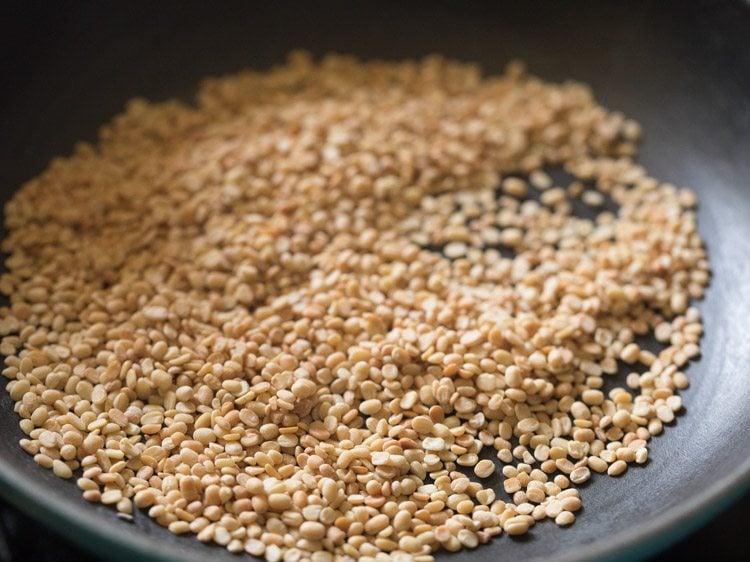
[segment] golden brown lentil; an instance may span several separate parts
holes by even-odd
[[[265,73],[248,72],[203,83],[196,108],[174,101],[158,104],[137,100],[101,131],[98,145],[80,143],[71,157],[55,159],[43,174],[25,184],[6,207],[6,267],[0,286],[11,302],[0,310],[0,350],[6,357],[7,388],[27,436],[20,444],[40,465],[67,479],[78,470],[85,500],[110,504],[129,517],[133,503],[175,534],[185,533],[269,560],[395,559],[428,562],[434,549],[472,548],[503,532],[519,536],[544,517],[569,526],[581,504],[576,488],[594,472],[617,475],[648,458],[647,441],[683,407],[677,391],[689,385],[681,367],[700,353],[701,317],[688,301],[703,294],[709,267],[696,226],[693,193],[653,179],[632,161],[640,126],[600,107],[584,84],[546,84],[513,63],[503,76],[482,79],[477,67],[433,57],[414,63],[362,63],[349,57],[327,57],[317,65],[305,53],[294,53],[287,65]],[[478,458],[484,447],[495,447],[511,503],[456,471],[457,466],[473,467],[480,479],[494,474],[494,463]],[[572,216],[568,193],[599,209],[608,196],[620,209],[588,219]],[[634,365],[626,386],[603,393],[603,377],[617,372],[618,361]],[[547,164],[561,165],[575,178],[566,191],[541,170]],[[641,349],[633,339],[652,330],[665,347],[658,355]]]

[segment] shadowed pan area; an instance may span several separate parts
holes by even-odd
[[[282,61],[290,49],[304,47],[319,56],[331,51],[396,60],[436,53],[481,64],[486,74],[500,73],[510,58],[523,58],[531,72],[548,81],[575,79],[589,84],[599,102],[641,122],[645,135],[638,158],[653,177],[695,189],[699,199],[698,226],[709,252],[713,277],[705,299],[698,304],[706,323],[701,358],[687,369],[692,386],[682,394],[686,411],[652,443],[648,465],[631,469],[620,479],[597,477],[581,489],[585,507],[575,525],[563,530],[548,522],[518,540],[504,537],[474,551],[438,555],[438,560],[542,560],[553,554],[561,560],[638,558],[686,534],[747,488],[750,466],[747,400],[750,396],[748,329],[750,325],[750,158],[750,57],[745,38],[750,21],[750,6],[743,2],[578,3],[532,2],[523,4],[438,2],[382,3],[223,3],[219,6],[189,1],[135,6],[5,6],[0,16],[9,28],[0,38],[4,87],[0,93],[0,182],[4,202],[22,182],[38,174],[54,155],[69,154],[76,140],[94,140],[98,127],[120,111],[127,100],[138,95],[156,101],[174,97],[189,100],[201,78],[251,68],[263,69]],[[22,435],[8,394],[0,390],[0,478],[3,496],[106,557],[164,560],[237,560],[224,549],[203,545],[190,536],[177,538],[139,513],[132,525],[118,520],[114,510],[85,504],[73,482],[63,482],[36,465],[16,444]]]

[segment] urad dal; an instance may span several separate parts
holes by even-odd
[[[595,473],[622,474],[630,464],[647,462],[649,441],[683,406],[677,392],[689,384],[681,369],[697,354],[703,324],[690,299],[700,298],[709,279],[707,258],[696,225],[693,192],[654,180],[634,162],[639,125],[598,105],[585,84],[547,84],[512,63],[503,76],[482,78],[478,67],[430,57],[420,62],[384,63],[331,55],[318,64],[296,52],[284,67],[205,81],[195,105],[135,101],[101,131],[97,145],[82,143],[22,188],[5,207],[7,267],[0,288],[10,299],[0,322],[7,388],[26,436],[19,445],[62,479],[75,476],[86,500],[113,505],[127,520],[138,506],[169,530],[275,561],[388,560],[427,562],[434,551],[473,548],[503,533],[519,536],[544,518],[569,526],[582,505],[577,488]],[[662,345],[656,353],[637,343],[652,332]],[[496,472],[487,457],[499,458],[501,485],[482,481]],[[572,176],[567,182],[554,181],[547,171],[557,166]],[[573,202],[591,207],[591,219],[573,214]],[[604,382],[626,366],[630,374]]]

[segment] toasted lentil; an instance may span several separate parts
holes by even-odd
[[[570,480],[575,484],[581,484],[589,480],[591,475],[589,468],[582,466],[574,469],[570,474]]]
[[[474,467],[474,471],[477,476],[481,478],[486,478],[492,475],[495,471],[495,465],[491,460],[485,459],[479,461]]]
[[[55,159],[40,176],[26,183],[6,206],[6,267],[0,286],[11,302],[0,310],[0,349],[6,357],[4,375],[25,435],[21,447],[62,479],[77,473],[84,500],[112,505],[127,519],[135,505],[169,530],[275,561],[358,559],[431,561],[435,549],[473,548],[499,534],[520,535],[545,517],[570,526],[582,504],[576,488],[596,472],[615,476],[648,459],[648,441],[683,408],[678,392],[689,385],[682,367],[700,353],[701,319],[689,299],[701,297],[709,277],[707,258],[696,225],[694,194],[650,177],[632,159],[640,126],[598,106],[585,84],[546,84],[513,62],[503,76],[483,79],[477,67],[432,56],[419,62],[367,63],[332,55],[316,65],[306,53],[295,52],[284,67],[205,81],[194,106],[133,100],[122,114],[101,129],[97,145],[80,143],[71,157]],[[480,479],[494,475],[494,463],[478,456],[488,446],[503,463],[505,500],[455,469],[469,466]],[[624,385],[604,393],[604,376],[615,375],[621,362],[632,365]],[[596,211],[594,219],[574,216],[567,196],[579,197]],[[573,178],[563,190],[542,168],[559,165]],[[634,340],[652,330],[664,349],[646,352]]]
[[[607,470],[607,473],[611,476],[617,476],[621,474],[627,470],[627,463],[623,460],[617,460],[611,464]]]
[[[555,518],[555,523],[560,526],[566,526],[570,525],[574,523],[576,518],[574,514],[569,511],[561,511]]]

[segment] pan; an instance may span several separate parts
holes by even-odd
[[[249,67],[263,69],[282,61],[290,49],[304,47],[319,56],[334,51],[369,58],[400,59],[438,52],[460,60],[480,62],[487,74],[499,73],[511,58],[523,58],[532,72],[553,82],[572,78],[589,83],[600,102],[642,122],[646,133],[639,159],[654,177],[695,188],[700,198],[699,228],[707,244],[713,275],[706,298],[699,304],[706,326],[702,358],[688,367],[692,385],[683,393],[686,412],[653,443],[649,464],[618,479],[597,478],[581,490],[585,508],[575,525],[565,530],[551,524],[538,525],[520,540],[504,537],[473,552],[438,554],[438,560],[612,560],[641,559],[687,534],[747,490],[750,479],[750,106],[750,51],[747,47],[750,4],[741,1],[647,2],[434,2],[250,2],[66,3],[18,3],[2,7],[0,117],[0,194],[5,202],[23,181],[39,173],[53,156],[69,153],[77,140],[95,140],[96,130],[136,95],[155,100],[177,97],[189,101],[200,79]],[[203,545],[192,537],[175,537],[138,512],[132,525],[119,520],[111,509],[83,502],[74,484],[61,481],[42,469],[17,445],[22,435],[8,395],[0,390],[0,493],[15,505],[108,560],[238,560],[224,549]]]

